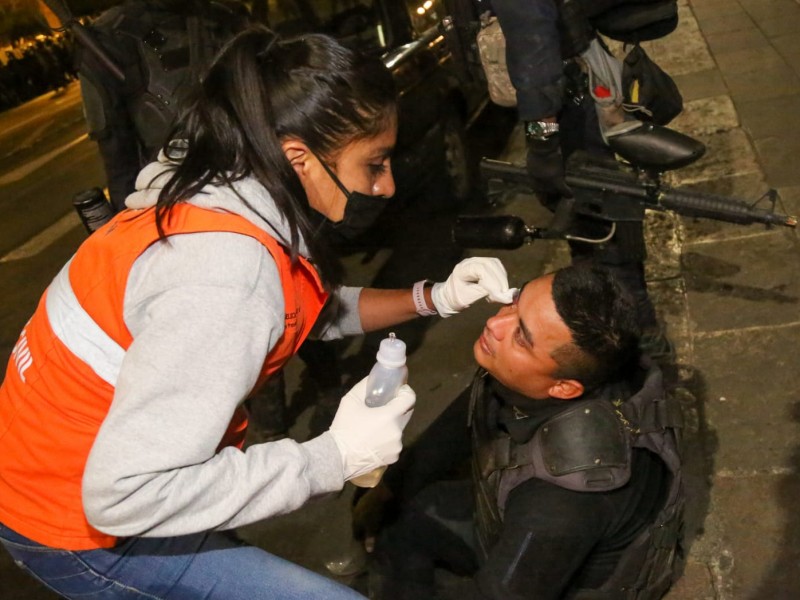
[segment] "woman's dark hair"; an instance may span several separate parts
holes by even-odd
[[[286,137],[298,138],[320,157],[333,161],[341,149],[351,142],[381,134],[396,118],[396,89],[391,74],[379,59],[365,56],[344,47],[328,36],[312,34],[282,41],[266,27],[258,25],[245,30],[230,41],[215,59],[187,109],[179,119],[170,136],[171,140],[181,140],[179,154],[168,144],[165,150],[168,157],[180,159],[171,178],[160,193],[156,211],[158,228],[171,207],[192,197],[208,184],[227,185],[249,176],[256,178],[270,193],[291,231],[288,243],[292,259],[296,261],[301,235],[308,247],[312,259],[328,289],[340,281],[342,269],[323,236],[317,235],[320,219],[312,214],[299,180],[282,150],[281,141]],[[240,199],[252,209],[245,198]]]
[[[606,383],[625,378],[632,373],[638,363],[639,353],[639,329],[634,305],[609,270],[599,266],[584,263],[567,267],[556,272],[553,280],[552,295],[557,312],[572,334],[573,342],[556,350],[552,355],[559,367],[554,375],[559,378],[579,380],[587,389]]]

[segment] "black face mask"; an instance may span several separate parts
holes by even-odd
[[[388,205],[391,198],[380,196],[372,196],[354,191],[348,191],[326,163],[317,157],[324,169],[347,198],[343,219],[337,223],[325,218],[326,227],[334,236],[334,243],[339,236],[345,241],[351,241],[369,229]]]

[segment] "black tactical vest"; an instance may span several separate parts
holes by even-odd
[[[681,573],[683,564],[682,532],[684,499],[678,444],[682,417],[677,400],[665,395],[661,371],[654,365],[647,364],[647,374],[642,389],[630,398],[598,398],[566,402],[567,408],[545,421],[526,444],[515,444],[509,436],[488,427],[494,422],[495,401],[489,401],[480,373],[473,384],[470,414],[473,443],[473,478],[475,482],[477,530],[480,550],[485,558],[499,536],[507,496],[516,486],[534,477],[568,489],[587,493],[609,491],[625,485],[630,478],[632,448],[644,448],[659,456],[670,472],[670,482],[664,506],[653,523],[639,534],[623,553],[612,575],[600,589],[580,590],[569,597],[584,600],[656,600],[662,597]]]
[[[152,159],[154,154],[162,145],[177,114],[179,106],[223,44],[244,27],[249,19],[245,8],[236,2],[218,1],[205,2],[145,1],[130,0],[106,12],[93,26],[95,33],[114,59],[122,66],[126,79],[120,95],[124,97],[125,109],[133,122],[146,159]],[[86,114],[91,129],[98,137],[107,124],[103,115]],[[117,85],[107,73],[86,73],[88,80],[105,81],[107,85]],[[87,114],[93,110],[106,110],[105,105],[108,101],[101,89],[99,106],[93,107],[87,106]]]

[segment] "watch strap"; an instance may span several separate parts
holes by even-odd
[[[424,279],[415,283],[412,288],[412,297],[417,314],[421,316],[430,316],[438,314],[436,310],[429,307],[426,302],[424,294],[424,289],[427,284],[432,284],[431,280]]]

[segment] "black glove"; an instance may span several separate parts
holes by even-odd
[[[564,161],[561,150],[559,135],[556,133],[542,140],[538,140],[530,138],[527,139],[527,160],[526,164],[527,170],[532,179],[532,185],[536,191],[545,194],[571,197],[572,195],[565,181]]]

